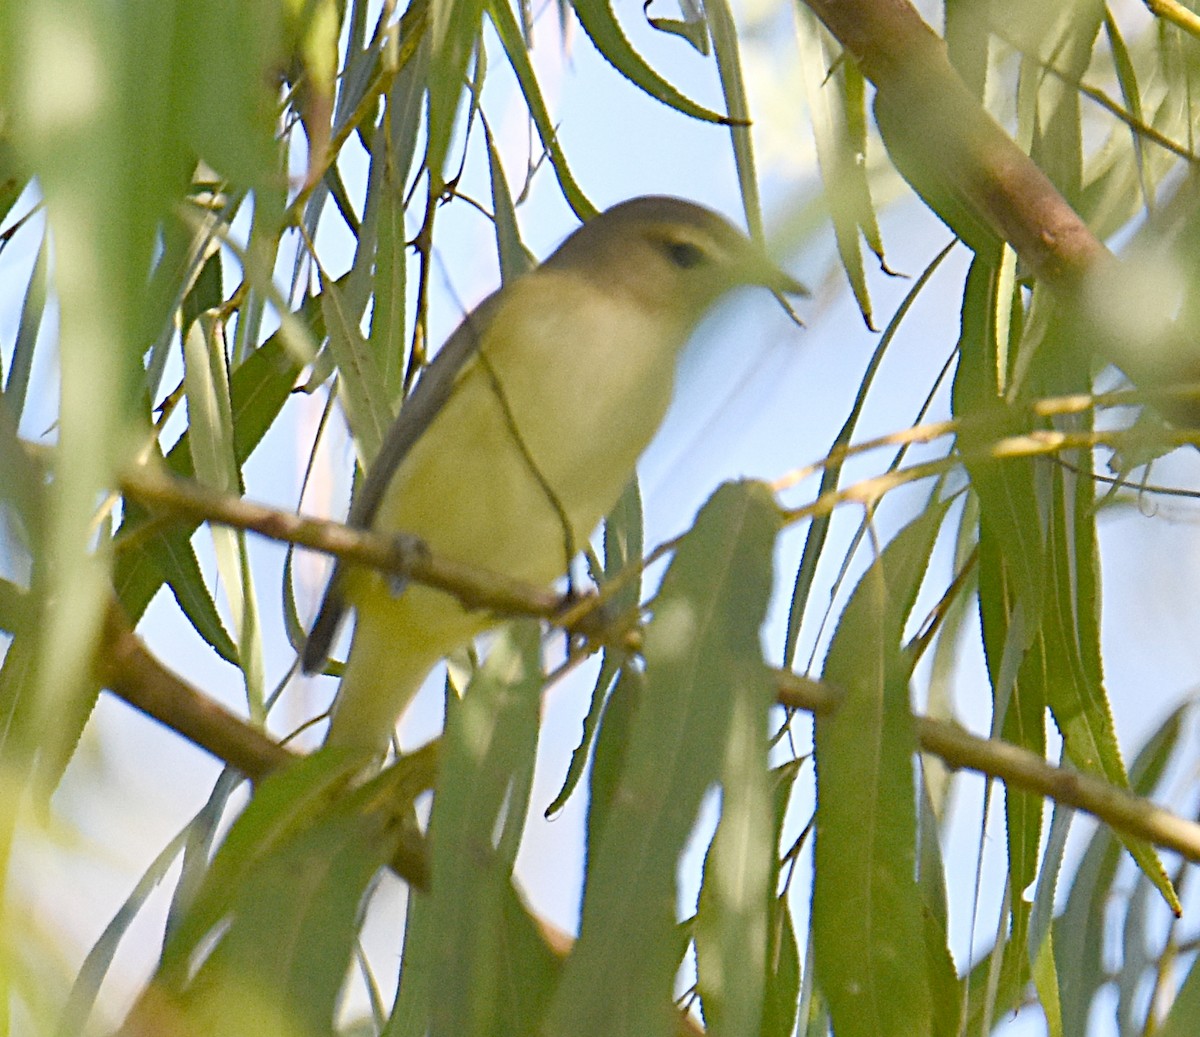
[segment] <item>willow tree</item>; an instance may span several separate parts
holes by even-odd
[[[1151,799],[1166,775],[1187,803],[1186,677],[1155,666],[1179,647],[1166,623],[1123,635],[1102,624],[1101,591],[1113,549],[1137,552],[1137,537],[1109,535],[1112,514],[1155,530],[1164,493],[1187,496],[1200,358],[1193,93],[1200,23],[1183,5],[950,1],[918,11],[903,0],[814,0],[765,15],[715,0],[664,13],[579,0],[551,11],[495,0],[364,2],[10,0],[0,11],[0,261],[4,266],[0,435],[5,542],[0,624],[11,636],[0,673],[5,874],[0,971],[12,1033],[249,1034],[733,1034],[979,1034],[1042,1015],[1049,1034],[1190,1032],[1197,999],[1192,926],[1179,892],[1200,848],[1200,827]],[[569,48],[608,60],[588,87],[632,124],[647,110],[680,130],[704,127],[703,164],[726,170],[751,236],[764,240],[764,205],[828,287],[854,301],[876,345],[826,442],[796,446],[771,483],[728,481],[669,542],[648,542],[637,485],[630,487],[567,588],[533,589],[450,565],[416,545],[319,519],[274,477],[294,468],[365,470],[454,317],[437,257],[478,258],[450,229],[465,213],[493,229],[495,277],[518,278],[540,242],[596,214],[595,196],[677,162],[669,133],[658,149],[625,147],[555,106]],[[365,778],[361,762],[296,732],[335,688],[336,658],[315,698],[292,666],[316,603],[315,551],[431,586],[508,621],[502,634],[446,669],[443,734]],[[89,802],[120,812],[121,785],[96,762],[96,705],[126,702],[220,762],[216,782],[188,790],[200,808],[103,913],[111,922],[46,917],[54,869],[78,858],[72,830],[122,853],[124,835],[89,825]],[[580,924],[563,934],[533,908],[513,870],[533,818],[568,803],[587,809]],[[586,673],[580,737],[553,804],[531,796],[543,696],[569,671]],[[817,158],[809,178],[757,173],[765,62],[794,90],[777,95],[793,122],[772,149]],[[882,213],[938,227],[924,264],[896,295]],[[1122,746],[1104,679],[1114,666],[1142,674],[1150,740]],[[950,362],[917,387],[888,363],[907,335]],[[237,703],[217,701],[210,657],[178,655],[169,630],[190,630],[237,678]],[[974,805],[977,848],[950,852],[954,786]],[[876,437],[862,419],[880,396],[913,401],[907,418]],[[529,133],[524,170],[496,129],[517,104]],[[961,317],[950,331],[911,324],[931,294]],[[163,937],[144,971],[121,956],[150,927]],[[404,893],[404,925],[378,920],[381,886]],[[1003,827],[1001,867],[983,868],[990,820]],[[121,761],[166,785],[156,751]],[[829,308],[800,307],[816,335]],[[258,558],[262,536],[288,546]]]

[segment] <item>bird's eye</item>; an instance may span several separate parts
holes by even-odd
[[[704,251],[699,246],[686,242],[672,241],[664,243],[664,248],[668,257],[673,264],[681,269],[693,269],[706,261],[707,257]]]

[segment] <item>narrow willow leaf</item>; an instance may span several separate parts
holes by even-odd
[[[230,380],[230,393],[232,401],[235,457],[241,465],[258,445],[289,397],[300,368],[284,348],[278,333],[234,368]],[[145,551],[127,551],[119,554],[115,564],[113,582],[123,609],[132,622],[136,622],[164,581],[164,574]],[[194,473],[186,431],[167,454],[166,463],[172,474],[187,477]],[[181,552],[190,552],[189,540],[197,524],[177,522],[162,534]],[[121,533],[127,532],[149,520],[144,510],[127,502]],[[313,328],[323,334],[323,324]]]
[[[721,774],[721,817],[708,854],[694,928],[698,981],[708,1032],[716,1037],[751,1034],[761,1030],[769,938],[770,904],[776,872],[777,843],[772,783],[768,768],[766,716],[774,696],[766,682],[746,682],[737,687]]]
[[[1057,976],[1055,969],[1052,934],[1048,930],[1032,967],[1032,975],[1038,994],[1039,1003],[1046,1018],[1048,1037],[1063,1037],[1063,1033]]]
[[[1200,957],[1194,958],[1182,985],[1175,997],[1167,1016],[1154,1031],[1155,1037],[1190,1037],[1195,1031],[1196,1020],[1200,1015]]]
[[[746,96],[736,24],[728,0],[708,0],[705,9],[712,36],[726,109],[732,122],[730,132],[743,207],[751,237],[760,243],[763,238],[762,217],[750,124],[749,104]]]
[[[490,182],[493,202],[494,224],[503,285],[507,285],[531,269],[533,261],[521,240],[514,204],[499,154],[486,119],[483,122],[487,147]]]
[[[982,103],[984,99],[989,64],[988,53],[991,34],[987,13],[975,0],[945,0],[945,23],[944,34],[948,55],[957,72],[976,98]]]
[[[503,905],[521,832],[524,828],[536,748],[542,682],[539,624],[526,621],[511,625],[490,650],[486,661],[471,681],[461,699],[449,695],[441,761],[430,826],[432,853],[431,934],[426,948],[429,958],[417,966],[430,969],[438,992],[431,1005],[430,1034],[478,1037],[492,1033],[506,983],[521,972],[521,961],[505,959],[502,941]],[[538,1031],[536,1015],[521,1027],[526,1034]]]
[[[430,6],[429,28],[431,51],[428,80],[428,123],[426,164],[435,185],[435,193],[440,192],[444,165],[463,88],[463,83],[471,53],[479,45],[483,0],[434,0]]]
[[[675,873],[705,791],[719,779],[737,717],[745,715],[739,702],[764,701],[769,689],[758,636],[771,588],[772,551],[779,522],[778,507],[760,484],[723,485],[705,505],[666,573],[645,638],[646,682],[628,738],[623,769],[607,802],[602,829],[589,820],[589,865],[580,938],[570,956],[542,1031],[548,1035],[652,1037],[672,1033],[671,994],[681,946],[675,915]]]
[[[8,375],[4,387],[4,398],[14,421],[19,425],[25,406],[36,346],[45,310],[47,286],[47,241],[44,236],[39,245],[37,255],[25,293]]]
[[[368,200],[368,208],[378,207],[377,224],[378,241],[375,257],[372,309],[369,342],[376,364],[382,375],[387,397],[394,411],[404,394],[408,236],[406,231],[404,202],[406,182],[415,159],[429,55],[429,41],[424,36],[412,57],[402,68],[393,81],[372,160],[372,173],[377,162],[381,166],[377,190]]]
[[[213,648],[221,658],[235,666],[239,666],[239,650],[227,629],[218,609],[212,592],[202,571],[191,540],[178,535],[173,529],[151,534],[139,547],[139,553],[161,582],[165,581],[185,617],[202,639]]]
[[[299,759],[296,763],[261,782],[253,799],[233,825],[211,865],[203,885],[185,918],[181,919],[163,953],[157,980],[169,989],[181,989],[186,984],[192,958],[204,938],[233,911],[238,898],[261,861],[281,847],[314,820],[345,786],[362,765],[362,758],[355,753],[324,750]]]
[[[272,93],[270,70],[277,67],[284,51],[280,16],[286,9],[286,4],[246,5],[234,0],[220,0],[208,5],[172,5],[176,23],[159,30],[163,38],[174,41],[175,92],[165,95],[177,104],[173,118],[183,130],[188,144],[212,167],[238,183],[257,191],[267,187],[279,166],[275,126],[276,103]]]
[[[589,783],[589,795],[586,838],[587,846],[598,846],[608,824],[609,815],[626,765],[640,704],[646,694],[644,676],[640,670],[627,666],[622,668],[604,705]],[[585,873],[585,883],[588,879],[590,871]]]
[[[376,455],[394,416],[386,394],[383,379],[358,324],[360,315],[348,309],[336,284],[325,282],[322,304],[331,350],[340,373],[339,394],[361,466],[367,468]]]
[[[812,920],[816,975],[839,1037],[888,1037],[931,1032],[934,1015],[927,955],[912,952],[926,941],[921,901],[916,881],[916,824],[912,765],[916,747],[907,688],[914,660],[902,647],[903,630],[921,584],[946,507],[931,503],[923,514],[897,535],[863,577],[844,610],[825,661],[823,678],[847,691],[836,716],[816,719],[814,744],[817,778],[817,808]]]
[[[684,114],[700,120],[718,123],[728,123],[728,118],[706,108],[686,97],[650,67],[627,39],[617,20],[610,0],[574,0],[572,6],[584,30],[603,57],[622,75],[652,97]]]
[[[851,410],[827,452],[827,457],[852,441],[868,395],[884,359],[904,319],[933,274],[950,252],[952,244],[942,249],[927,266],[905,297],[886,327],[861,378]],[[811,521],[794,584],[789,608],[788,627],[784,653],[785,666],[794,666],[801,625],[805,617],[810,593],[832,520],[832,514],[815,516]],[[837,460],[824,466],[817,496],[831,492],[838,486],[845,461]]]
[[[238,885],[231,902],[231,920],[220,940],[176,1002],[185,1021],[202,1033],[252,1033],[294,1035],[329,1033],[359,926],[362,900],[372,879],[397,849],[400,827],[395,821],[397,806],[403,800],[391,771],[319,811],[303,829],[262,855]]]
[[[580,741],[572,753],[562,787],[545,811],[545,816],[550,819],[559,812],[576,788],[584,772],[607,699],[608,694],[617,675],[618,663],[612,652],[606,650],[589,701],[589,708],[582,725]]]
[[[488,16],[500,37],[506,55],[520,86],[528,109],[543,145],[551,160],[551,166],[564,197],[577,217],[584,222],[596,215],[598,210],[586,197],[571,173],[568,161],[558,142],[557,130],[551,119],[526,50],[520,28],[507,0],[486,0]]]
[[[760,1032],[761,1037],[790,1037],[795,1027],[800,983],[800,961],[794,926],[786,895],[773,899],[770,920],[770,941],[768,946],[767,967]]]
[[[638,478],[635,474],[626,487],[617,503],[605,520],[603,533],[604,563],[603,580],[607,580],[623,576],[625,581],[608,603],[613,615],[625,615],[637,607],[641,600],[641,568],[644,545],[644,528],[642,502]],[[552,803],[546,808],[545,815],[550,818],[560,810],[574,790],[583,774],[609,693],[626,661],[624,655],[607,648],[603,651],[601,667],[593,688],[588,712],[583,723],[580,742],[573,751],[562,787]],[[630,579],[626,570],[633,566],[634,576]]]
[[[1132,119],[1141,124],[1145,123],[1141,98],[1141,91],[1137,76],[1127,45],[1116,21],[1106,6],[1104,13],[1104,27],[1112,55],[1114,68],[1125,104]],[[1145,174],[1144,160],[1141,135],[1135,128],[1131,133],[1132,155],[1139,171],[1139,178],[1145,204],[1149,210],[1154,206],[1154,191]]]
[[[1121,856],[1121,844],[1109,828],[1099,825],[1073,878],[1065,909],[1054,922],[1054,941],[1065,1037],[1086,1037],[1089,1033],[1089,1013],[1095,994],[1110,979],[1104,960],[1106,919]],[[1139,752],[1130,769],[1130,783],[1135,792],[1147,797],[1152,794],[1178,747],[1185,717],[1190,706],[1185,704],[1172,711]]]
[[[858,104],[863,103],[861,87],[857,92],[846,84],[862,74],[855,69],[848,70],[853,60],[844,53],[808,8],[798,7],[798,16],[805,28],[802,61],[807,101],[812,120],[822,183],[832,219],[839,256],[866,324],[873,329],[872,308],[860,244],[860,229],[874,223],[866,172],[865,155],[859,150],[862,143],[851,134],[850,126],[864,124],[861,114],[853,116],[849,102],[857,96]]]
[[[1095,4],[1060,10],[1057,25],[1042,34],[1039,46],[1061,74],[1042,76],[1037,93],[1036,135],[1030,154],[1070,204],[1078,203],[1083,174],[1083,147],[1079,92],[1074,85],[1087,72],[1104,18],[1105,5]]]

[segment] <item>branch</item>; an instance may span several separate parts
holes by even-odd
[[[101,643],[96,654],[96,675],[100,684],[140,711],[175,731],[254,782],[258,781],[295,759],[295,755],[255,727],[211,699],[164,666],[130,628],[115,602],[108,609]]]
[[[1053,291],[1078,323],[1077,341],[1090,344],[1104,359],[1122,368],[1140,386],[1195,380],[1200,368],[1200,354],[1190,329],[1173,322],[1155,341],[1127,341],[1097,319],[1082,288],[1095,275],[1104,274],[1106,290],[1118,290],[1122,282],[1115,259],[1032,159],[1004,132],[962,80],[951,63],[943,40],[926,24],[908,0],[804,0],[876,87],[875,112],[877,125],[896,167],[928,205],[945,218],[948,211],[964,217],[954,231],[969,237],[973,226],[1010,244],[1026,268]],[[1161,409],[1175,420],[1195,421],[1199,408],[1182,403]],[[981,241],[967,240],[978,252]]]
[[[1187,820],[1145,798],[1112,785],[1100,778],[1053,765],[1033,752],[1003,741],[976,737],[954,723],[916,715],[915,720],[918,743],[922,751],[938,757],[952,769],[967,769],[1005,782],[1006,786],[1034,793],[1091,814],[1119,832],[1174,851],[1193,862],[1200,862],[1200,824]],[[835,710],[839,692],[817,681],[777,671],[777,701],[784,706],[825,714]]]
[[[368,530],[358,530],[333,521],[306,517],[263,506],[143,467],[129,469],[120,479],[120,492],[152,512],[185,518],[197,522],[212,522],[257,533],[268,538],[302,546],[442,590],[457,597],[468,608],[485,609],[507,616],[530,616],[553,620],[567,605],[562,596],[540,587],[433,555],[419,538],[405,534],[390,535]]]
[[[970,734],[956,724],[924,717],[917,717],[918,740],[923,750],[937,756],[953,769],[965,768],[1002,780],[1008,785],[1090,813],[1121,833],[1177,852],[1190,861],[1200,862],[1200,824],[1184,819],[1147,799],[1113,785],[1095,776],[1056,766],[1034,753],[998,739],[983,739]]]
[[[103,635],[95,656],[95,670],[98,681],[125,702],[183,736],[256,784],[298,757],[259,729],[217,703],[164,666],[135,634],[114,601],[107,611]],[[429,871],[427,847],[421,834],[402,823],[401,843],[391,863],[392,871],[418,889],[428,889]],[[416,752],[436,756],[437,743],[431,743]],[[428,768],[431,777],[437,770],[432,763]]]

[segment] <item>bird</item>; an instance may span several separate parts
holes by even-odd
[[[722,296],[738,286],[761,285],[776,294],[805,294],[805,288],[771,261],[742,231],[711,209],[672,196],[644,196],[618,203],[579,226],[542,264],[502,286],[466,316],[418,379],[356,493],[346,522],[353,527],[416,536],[436,556],[545,587],[567,574],[572,559],[617,501],[671,401],[677,358],[700,320]],[[443,591],[337,563],[300,659],[307,674],[322,670],[348,605],[356,615],[351,647],[333,708],[325,743],[383,754],[399,719],[436,664],[502,620],[482,610],[471,610]]]

